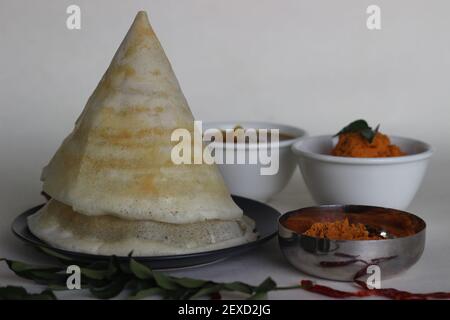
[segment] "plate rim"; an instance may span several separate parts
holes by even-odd
[[[174,255],[148,256],[133,256],[133,259],[145,262],[155,262],[193,259],[217,254],[226,255],[226,257],[220,257],[214,260],[219,260],[228,258],[234,254],[239,254],[263,244],[274,238],[278,232],[276,223],[274,226],[274,230],[266,235],[253,241],[230,247],[206,251]],[[47,243],[36,236],[29,230],[27,222],[25,220],[26,229],[34,239],[30,238],[19,230],[22,220],[33,214],[46,204],[44,203],[27,209],[15,217],[11,225],[11,230],[14,235],[22,241],[33,246],[42,247],[53,250],[63,255],[68,255],[68,257],[75,256],[88,260],[108,260],[112,255],[99,255],[88,253],[72,251],[55,247]],[[281,215],[281,214],[278,210],[267,204],[248,198],[240,196],[232,195],[232,199],[236,202],[243,201],[249,201],[261,206],[263,206],[278,214],[277,220]],[[114,256],[119,260],[124,260],[129,258],[129,256]],[[197,264],[190,264],[190,266],[194,266]],[[183,268],[185,267],[173,268],[176,269]]]

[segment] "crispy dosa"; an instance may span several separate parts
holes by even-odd
[[[240,219],[243,213],[232,200],[216,165],[200,164],[174,164],[171,158],[171,150],[175,143],[171,141],[171,132],[182,127],[194,133],[194,119],[169,62],[144,12],[139,12],[102,79],[89,99],[72,132],[64,141],[42,173],[43,190],[53,198],[72,207],[75,211],[89,216],[112,215],[125,219],[138,220],[151,220],[170,223],[191,223],[214,219]]]
[[[73,211],[71,207],[51,199],[43,208],[29,218],[28,223],[30,229],[36,236],[58,248],[79,252],[94,254],[127,256],[132,250],[135,256],[150,256],[182,254],[213,250],[242,244],[256,239],[256,235],[253,231],[254,227],[253,221],[244,216],[241,220],[214,220],[185,224],[174,224],[144,220],[124,220],[111,215],[95,216],[87,216]]]

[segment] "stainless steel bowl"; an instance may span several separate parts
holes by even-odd
[[[426,223],[420,218],[410,213],[398,210],[371,206],[351,205],[327,205],[301,209],[283,214],[279,219],[279,245],[287,260],[296,268],[308,274],[322,278],[341,281],[352,281],[357,275],[364,279],[368,265],[379,265],[381,273],[381,279],[386,279],[406,270],[419,260],[424,250],[425,240]],[[373,233],[385,238],[380,240],[332,240],[324,238],[318,238],[302,235],[313,223],[318,222],[343,220],[346,216],[351,223],[362,223]],[[295,227],[290,224],[291,230],[286,226],[286,222],[289,217],[291,222],[295,220]]]

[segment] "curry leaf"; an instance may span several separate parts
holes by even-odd
[[[267,278],[255,289],[255,293],[248,299],[255,300],[259,300],[264,299],[267,297],[267,293],[272,290],[276,288],[276,284],[271,277]]]
[[[4,259],[11,270],[18,276],[27,279],[32,280],[40,284],[48,284],[46,283],[59,284],[65,281],[65,276],[59,273],[66,269],[59,267],[42,267],[29,264],[17,261]]]
[[[114,279],[106,285],[101,287],[94,287],[90,288],[90,292],[96,297],[102,299],[109,299],[115,297],[121,293],[129,280],[127,277],[121,276],[119,277]]]
[[[360,132],[361,135],[370,143],[372,143],[374,138],[375,138],[376,133],[370,128],[368,128],[361,131]]]
[[[368,124],[365,120],[360,119],[355,121],[354,121],[345,127],[334,136],[337,136],[345,133],[360,132],[366,129],[371,129]]]
[[[272,278],[268,277],[254,290],[257,292],[264,291],[268,291],[273,290],[276,286],[276,284]]]
[[[209,285],[204,287],[191,296],[190,299],[195,299],[210,295],[214,293],[220,292],[223,288],[223,284],[211,284]]]
[[[40,267],[32,265],[18,261],[10,260],[5,260],[10,268],[10,269],[16,273],[24,273],[32,271],[42,271],[53,272],[57,272],[62,270],[62,268],[58,267]]]
[[[192,290],[183,288],[179,288],[175,290],[168,290],[164,291],[163,297],[164,299],[179,300],[184,300],[189,299],[190,295],[191,297],[193,293],[196,293]]]
[[[108,278],[109,274],[110,274],[108,269],[104,270],[100,270],[85,268],[81,268],[81,274],[86,277],[91,278],[89,279],[102,280]]]
[[[153,276],[157,284],[162,288],[168,290],[175,290],[179,289],[179,287],[173,279],[167,275],[164,274],[160,272],[153,272]]]
[[[36,280],[52,282],[59,283],[65,283],[67,275],[62,273],[50,272],[46,270],[34,270],[36,271],[31,271],[27,272],[27,275],[32,279]]]
[[[164,291],[164,290],[158,287],[152,287],[154,288],[143,289],[136,292],[128,297],[128,299],[136,300],[137,299],[141,299],[156,295],[161,295]]]
[[[232,283],[227,283],[224,285],[224,289],[232,291],[236,291],[248,294],[250,294],[254,291],[254,287],[251,286],[242,282],[230,282]]]
[[[24,288],[15,286],[7,286],[5,287],[0,287],[0,300],[56,300],[56,297],[51,290],[45,290],[40,293],[28,293]]]
[[[379,130],[380,125],[377,125],[376,129],[374,131],[368,124],[365,120],[360,119],[355,121],[354,121],[345,127],[334,136],[338,136],[347,133],[360,133],[362,137],[366,139],[369,143],[372,143]]]
[[[140,279],[149,279],[153,278],[153,274],[151,270],[146,266],[145,265],[138,262],[132,258],[130,258],[129,268],[136,277]]]
[[[68,290],[67,285],[66,283],[62,284],[53,284],[50,282],[48,283],[47,284],[47,289],[51,290],[52,291],[63,291]],[[82,289],[86,289],[86,286],[82,285]]]
[[[43,267],[17,261],[2,259],[0,261],[5,261],[11,270],[19,276],[33,281],[37,283],[46,285],[47,289],[39,294],[28,294],[25,289],[18,287],[10,287],[0,290],[0,298],[37,299],[57,299],[51,290],[67,290],[66,281],[67,277],[66,266],[70,264],[79,265],[81,269],[83,289],[89,289],[93,296],[102,299],[110,299],[124,292],[125,288],[130,289],[128,299],[140,299],[157,295],[166,299],[194,299],[206,297],[213,298],[221,298],[220,291],[238,292],[250,295],[252,299],[261,299],[266,297],[267,292],[277,289],[274,281],[269,277],[257,287],[242,282],[218,283],[212,281],[182,277],[174,277],[164,273],[155,271],[131,257],[120,259],[112,255],[109,260],[93,262],[70,260],[63,256],[50,250],[41,250],[41,252],[64,261],[62,266],[55,266]]]
[[[174,278],[174,282],[179,285],[185,288],[191,288],[189,289],[199,288],[205,285],[208,281],[196,279],[186,278]]]

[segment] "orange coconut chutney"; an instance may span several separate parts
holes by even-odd
[[[396,145],[392,144],[388,136],[379,132],[377,132],[372,142],[370,142],[357,132],[351,132],[347,133],[343,133],[339,135],[339,139],[337,144],[330,153],[335,156],[348,157],[374,158],[387,157],[397,157],[407,155]]]

